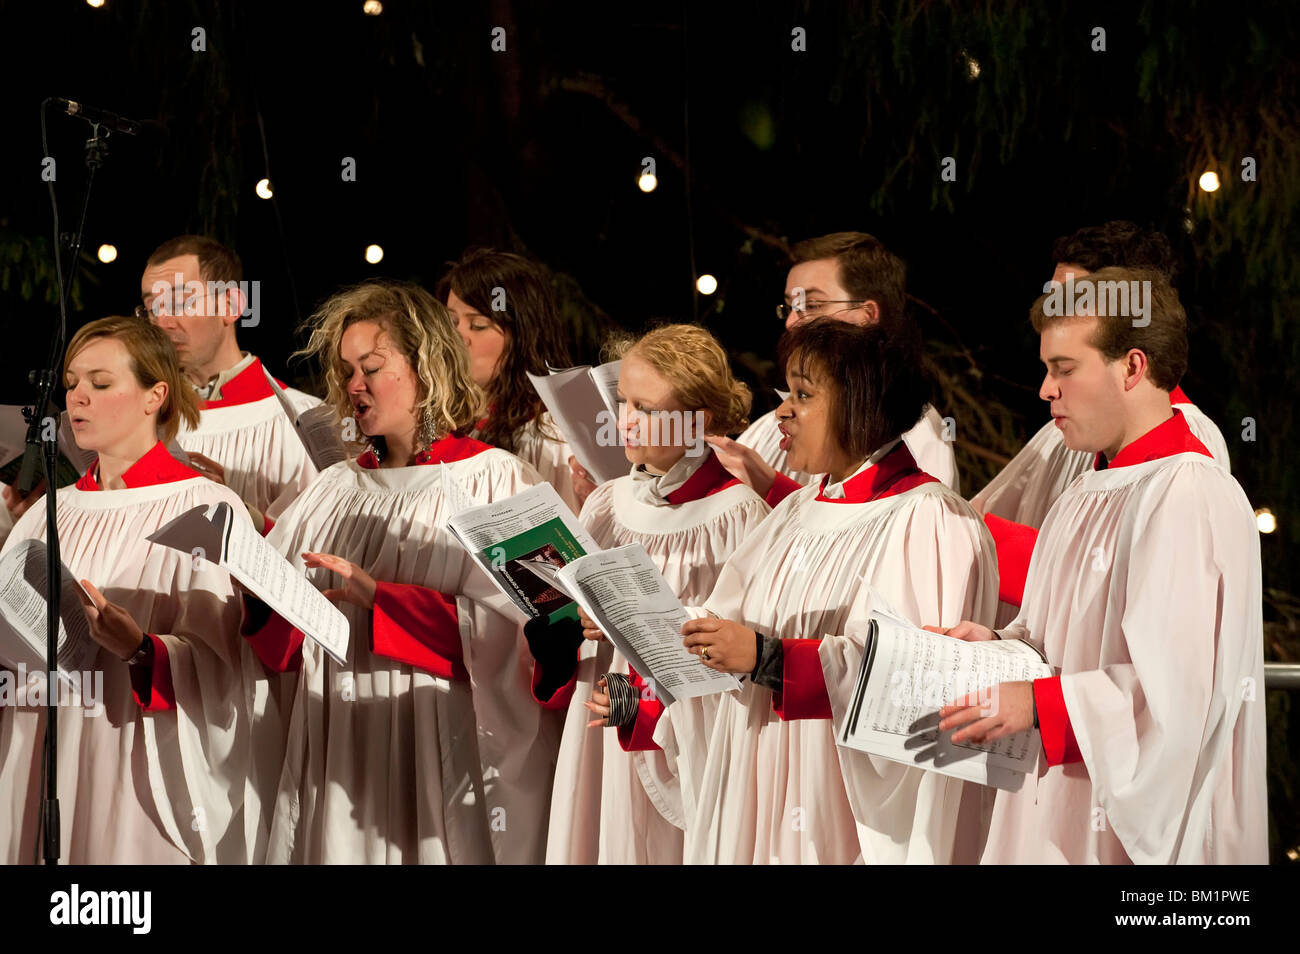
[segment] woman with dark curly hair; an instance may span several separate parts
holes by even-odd
[[[437,285],[437,296],[451,313],[470,353],[471,376],[487,397],[474,433],[477,439],[512,452],[536,468],[576,513],[580,509],[570,469],[568,445],[550,418],[526,374],[546,374],[549,367],[565,368],[572,364],[546,267],[521,255],[484,248],[468,250]]]

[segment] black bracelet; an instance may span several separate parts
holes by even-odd
[[[609,698],[610,713],[607,719],[607,727],[621,727],[630,725],[635,722],[639,708],[640,693],[631,683],[629,676],[624,674],[608,673],[604,676],[606,684],[606,693]]]
[[[760,665],[762,664],[764,647],[764,635],[755,630],[755,663],[750,675],[751,681],[757,678]]]

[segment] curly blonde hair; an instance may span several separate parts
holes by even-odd
[[[417,422],[430,421],[436,441],[450,434],[462,435],[473,427],[479,409],[483,406],[483,394],[470,375],[468,354],[449,311],[427,291],[416,284],[384,280],[369,280],[337,292],[315,311],[303,327],[309,334],[308,343],[295,356],[315,356],[324,371],[328,403],[341,421],[352,416],[352,406],[346,391],[348,376],[339,353],[344,330],[360,321],[375,321],[388,335],[395,349],[408,358],[418,382],[418,399],[414,410]]]
[[[746,429],[753,396],[748,386],[734,377],[725,350],[712,334],[700,326],[688,324],[666,324],[654,328],[630,343],[618,342],[612,347],[622,351],[621,357],[634,356],[644,361],[669,383],[678,401],[689,411],[704,410],[711,412],[712,422],[708,430],[709,434],[732,435]]]
[[[167,394],[158,411],[156,428],[159,439],[167,443],[176,437],[182,420],[192,429],[198,425],[200,416],[198,397],[181,372],[178,358],[171,341],[163,331],[148,321],[132,316],[110,316],[87,323],[74,334],[66,349],[64,367],[91,341],[101,338],[114,338],[124,345],[130,358],[132,371],[141,388],[148,389],[160,381],[167,386]]]

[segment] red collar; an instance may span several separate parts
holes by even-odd
[[[1180,386],[1176,386],[1170,393],[1170,404],[1191,404],[1192,402],[1182,390]]]
[[[1186,452],[1194,452],[1212,456],[1203,443],[1192,434],[1181,411],[1174,407],[1172,416],[1121,449],[1107,465],[1104,453],[1098,453],[1094,461],[1094,470],[1103,470],[1138,464]]]
[[[432,443],[428,449],[417,454],[415,460],[416,465],[434,465],[468,459],[493,447],[473,438],[450,435]],[[377,469],[380,463],[373,451],[369,450],[357,457],[357,464],[364,469]]]
[[[178,481],[203,476],[172,457],[163,442],[158,442],[123,473],[122,479],[128,489]],[[96,476],[99,463],[97,456],[86,472],[75,484],[76,489],[87,491],[100,491]]]
[[[259,359],[255,357],[251,364],[224,385],[221,389],[222,396],[219,400],[200,401],[203,410],[235,406],[252,403],[273,396],[274,392]],[[288,387],[277,378],[276,383],[282,388]]]
[[[937,482],[936,478],[920,470],[905,443],[900,440],[897,446],[874,465],[846,481],[843,485],[845,498],[826,498],[823,493],[829,481],[829,474],[823,477],[816,500],[831,503],[863,503],[900,494],[926,483]]]
[[[670,505],[684,504],[712,495],[740,482],[725,470],[721,462],[711,449],[707,453],[707,458],[681,486],[667,495],[666,499]]]

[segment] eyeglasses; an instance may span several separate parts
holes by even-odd
[[[807,300],[802,308],[798,308],[786,303],[781,303],[776,306],[776,312],[781,321],[785,321],[794,313],[798,313],[808,317],[820,317],[834,315],[852,309],[848,308],[829,313],[824,310],[825,306],[832,304],[844,304],[856,307],[864,304],[866,300]]]

